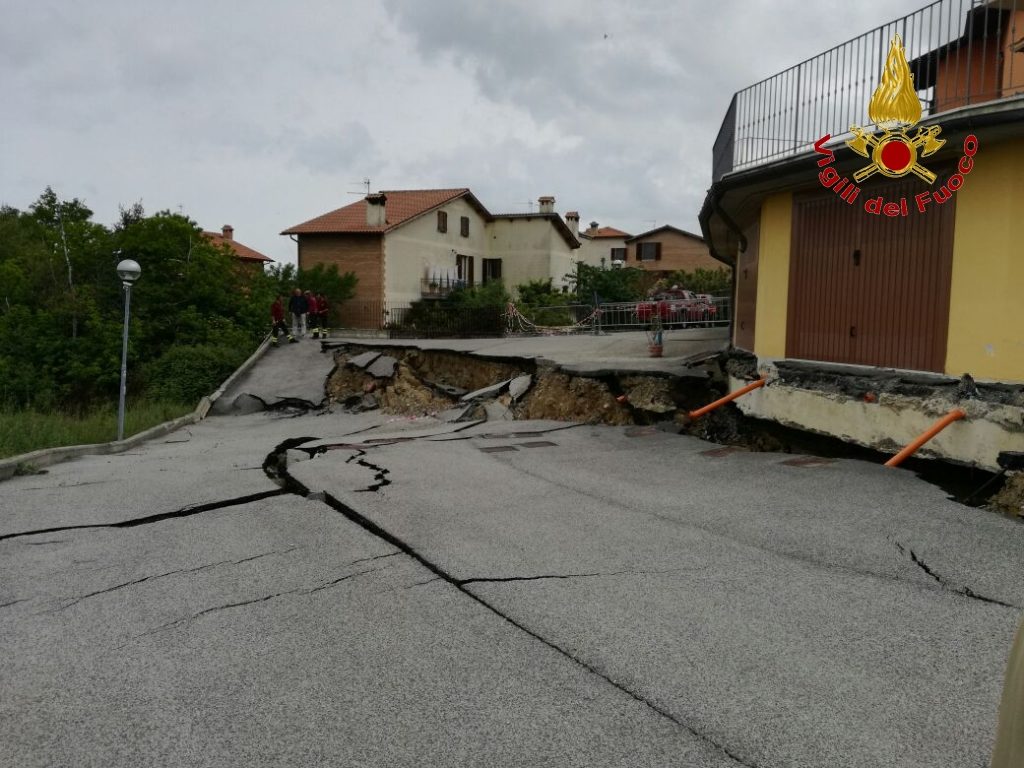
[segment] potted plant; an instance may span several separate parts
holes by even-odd
[[[655,311],[650,326],[647,332],[649,355],[654,358],[659,358],[663,356],[663,329],[660,315]]]

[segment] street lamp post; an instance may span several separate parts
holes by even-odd
[[[122,282],[125,294],[122,352],[118,417],[118,430],[117,437],[118,441],[122,440],[124,435],[124,427],[126,384],[128,337],[130,309],[131,287],[141,274],[141,266],[134,260],[126,259],[118,263],[116,270]]]

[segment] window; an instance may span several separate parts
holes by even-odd
[[[637,257],[638,261],[656,261],[661,259],[661,242],[645,242],[637,244]]]
[[[614,247],[610,249],[610,261],[626,261],[628,257],[627,254],[629,250],[625,247]]]
[[[468,217],[464,216],[460,220],[461,232],[461,236],[465,237],[469,237],[469,230],[470,222]]]
[[[485,284],[493,280],[501,281],[502,277],[502,259],[485,259],[482,260],[482,282]]]
[[[437,211],[437,231],[441,233],[447,233],[447,213],[444,211]]]
[[[474,257],[465,255],[457,255],[456,259],[457,263],[457,277],[460,282],[467,286],[472,286],[474,283]]]

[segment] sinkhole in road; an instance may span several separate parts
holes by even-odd
[[[430,416],[450,421],[552,420],[611,425],[640,425],[692,436],[738,450],[785,453],[824,459],[855,459],[882,464],[890,455],[886,453],[828,436],[746,416],[732,403],[693,421],[686,414],[722,396],[727,390],[727,371],[735,374],[736,354],[725,353],[695,362],[683,375],[615,370],[575,371],[531,358],[490,357],[460,352],[402,347],[326,343],[323,350],[334,355],[335,365],[324,386],[328,407],[350,412],[373,410],[410,418]],[[1005,475],[941,460],[910,458],[903,466],[927,481],[940,487],[955,501],[982,508],[1004,488]],[[796,460],[790,463],[811,468],[828,463]]]

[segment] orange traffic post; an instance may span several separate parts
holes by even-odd
[[[691,419],[695,419],[752,391],[765,385],[766,381],[763,377],[701,408],[689,412],[687,416]]]
[[[950,411],[923,433],[885,463],[886,467],[896,467],[913,454],[923,445],[952,423],[965,418],[967,414],[962,410],[957,408]]]

